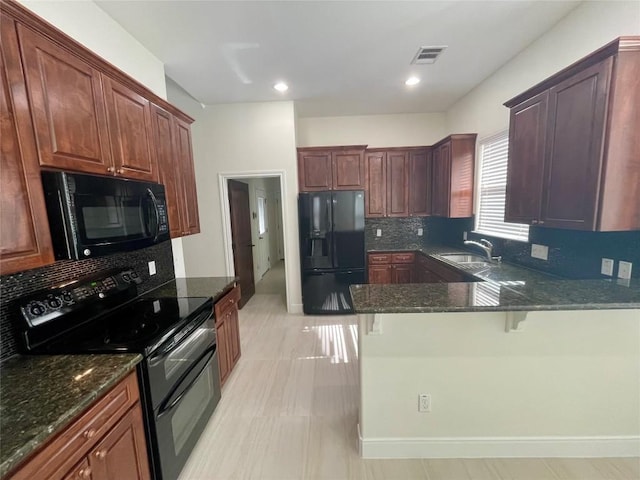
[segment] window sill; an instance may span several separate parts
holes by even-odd
[[[528,236],[526,239],[521,237],[506,235],[508,234],[499,234],[494,232],[490,232],[479,230],[474,230],[469,233],[480,235],[490,236],[501,239],[506,240],[516,241],[524,243],[529,243]]]

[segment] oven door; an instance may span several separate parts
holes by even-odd
[[[154,411],[157,439],[158,457],[162,480],[176,480],[205,427],[221,396],[217,348],[215,344],[208,348],[160,405],[158,409]]]

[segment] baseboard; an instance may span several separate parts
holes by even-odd
[[[302,314],[303,312],[303,304],[292,304],[294,303],[288,305],[288,313],[291,314]]]
[[[359,451],[362,458],[549,458],[553,457],[572,458],[625,457],[640,457],[640,436],[614,436],[568,437],[551,436],[547,437],[452,437],[406,438],[383,438],[363,439],[358,424]]]

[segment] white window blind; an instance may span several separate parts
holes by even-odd
[[[529,225],[504,222],[506,191],[508,150],[508,130],[494,136],[482,140],[480,144],[479,204],[476,225],[476,231],[489,235],[524,241],[528,241]]]

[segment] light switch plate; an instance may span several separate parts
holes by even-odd
[[[631,279],[632,264],[631,262],[621,261],[619,262],[618,273],[618,277],[622,279]]]
[[[423,228],[418,228],[417,235],[419,236],[423,236]]]
[[[156,266],[155,261],[150,261],[149,263],[148,261],[149,275],[155,275],[156,273]]]
[[[376,237],[381,237],[382,234],[382,230],[381,229],[377,229],[376,232]]]
[[[548,246],[536,244],[532,244],[531,251],[531,257],[543,260],[548,260]]]
[[[614,260],[606,258],[602,258],[601,267],[601,274],[609,276],[613,276],[614,264]]]

